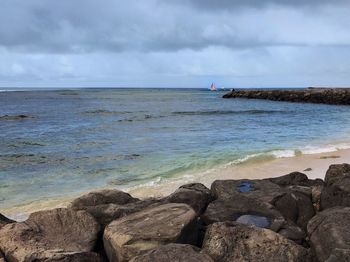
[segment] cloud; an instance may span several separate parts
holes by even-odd
[[[61,53],[84,53],[100,51],[107,52],[121,52],[130,50],[143,51],[174,51],[184,49],[202,49],[211,46],[224,46],[230,48],[247,48],[259,46],[280,45],[306,45],[310,44],[333,45],[350,45],[350,35],[346,34],[349,24],[349,18],[339,24],[338,19],[339,12],[344,18],[348,15],[337,8],[328,8],[328,13],[321,9],[316,13],[294,8],[306,2],[316,6],[320,5],[326,1],[230,1],[226,0],[218,1],[191,1],[179,0],[182,5],[152,0],[146,2],[142,1],[130,1],[126,2],[107,0],[100,2],[89,0],[62,1],[16,0],[2,0],[5,2],[0,11],[0,45],[16,52]],[[274,8],[231,10],[235,7],[242,6],[261,7],[263,3],[280,3]],[[228,12],[219,15],[215,11],[220,8]],[[202,12],[203,8],[213,9],[213,12]],[[318,30],[326,31],[325,33],[314,34]],[[189,8],[186,3],[199,8]]]
[[[350,3],[344,0],[333,1],[317,0],[304,1],[270,0],[220,0],[216,1],[202,0],[172,0],[164,1],[156,0],[140,1],[102,0],[63,0],[59,1],[37,0],[2,0],[0,12],[0,80],[3,85],[19,82],[47,85],[66,85],[70,83],[121,85],[165,85],[170,86],[183,85],[200,86],[214,78],[219,78],[225,83],[248,85],[249,80],[256,85],[261,80],[261,85],[282,83],[286,81],[285,85],[296,83],[307,83],[326,72],[346,84],[344,73],[350,68],[347,62],[350,54],[347,50],[350,46],[350,18],[348,14]]]

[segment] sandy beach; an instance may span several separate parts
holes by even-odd
[[[350,162],[350,149],[345,149],[332,152],[313,154],[305,154],[293,157],[289,157],[279,158],[267,161],[255,162],[253,163],[249,161],[238,165],[230,165],[222,168],[209,171],[202,176],[198,176],[189,178],[185,181],[182,178],[162,184],[137,188],[129,191],[129,193],[136,197],[154,196],[154,197],[167,195],[172,192],[184,183],[199,182],[209,187],[213,181],[220,179],[220,180],[233,179],[260,179],[281,176],[296,171],[304,173],[311,179],[319,178],[324,179],[325,174],[329,166],[333,164],[338,164]]]
[[[199,175],[187,175],[150,185],[145,185],[130,189],[126,191],[135,197],[141,198],[166,196],[174,191],[182,185],[187,183],[198,182],[210,187],[211,183],[216,180],[233,179],[260,179],[280,176],[295,171],[303,172],[311,179],[319,178],[323,179],[327,170],[330,165],[350,162],[350,149],[343,149],[332,152],[313,154],[305,154],[292,157],[287,157],[255,162],[248,161],[237,165],[227,165],[222,167],[209,170]],[[19,206],[3,209],[0,212],[13,219],[22,220],[26,219],[29,214],[36,211],[60,207],[66,207],[72,199],[70,198],[61,198],[57,199],[46,199]]]

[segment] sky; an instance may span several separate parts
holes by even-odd
[[[271,87],[350,86],[350,0],[146,0],[58,0],[0,0],[0,87],[209,87],[212,82],[225,88],[246,87]]]

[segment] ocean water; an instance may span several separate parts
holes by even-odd
[[[85,191],[109,186],[124,189],[150,183],[163,183],[175,176],[179,177],[191,174],[200,174],[211,168],[227,165],[238,165],[246,161],[259,160],[290,156],[295,154],[324,152],[350,147],[350,109],[346,106],[338,106],[237,99],[222,99],[223,92],[211,92],[199,89],[76,89],[74,90],[50,90],[11,92],[0,92],[0,206],[4,208],[28,203],[36,200],[73,196]],[[31,117],[16,119],[11,116],[26,115]]]

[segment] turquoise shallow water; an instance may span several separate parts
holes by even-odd
[[[223,92],[211,92],[207,90],[193,89],[79,89],[73,90],[8,92],[0,92],[0,115],[28,115],[33,117],[20,120],[0,118],[0,207],[8,207],[46,198],[67,197],[88,190],[109,186],[114,186],[122,189],[166,178],[192,173],[200,173],[210,168],[231,163],[238,164],[258,154],[259,158],[291,156],[298,152],[311,153],[349,146],[341,142],[348,141],[350,130],[350,111],[348,106],[338,106],[237,99],[222,99]]]

